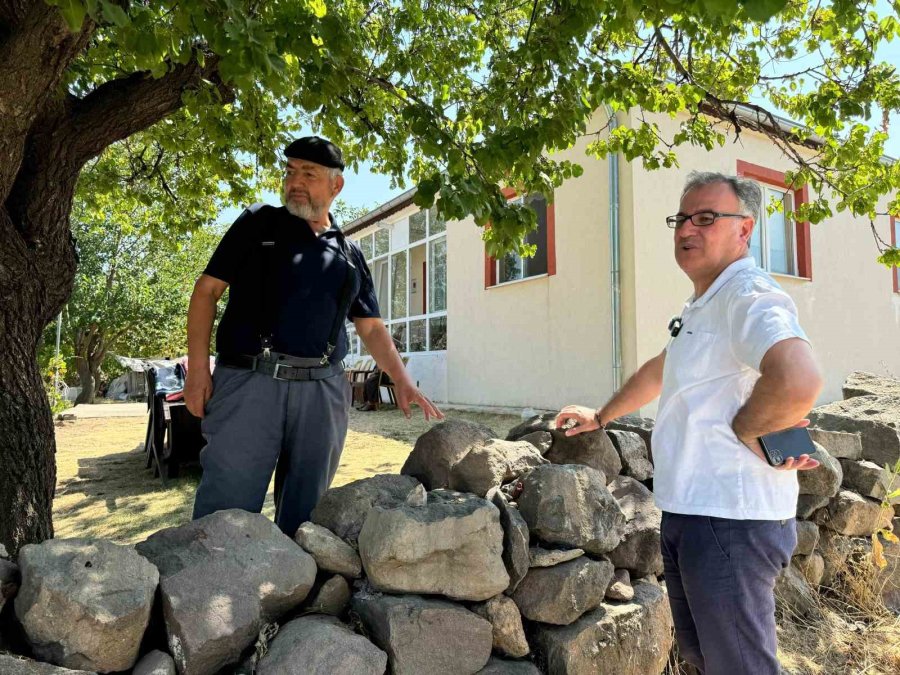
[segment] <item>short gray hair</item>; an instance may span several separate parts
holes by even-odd
[[[329,167],[328,172],[329,178],[333,181],[337,177],[342,175],[342,169],[335,167]]]
[[[682,200],[688,192],[697,188],[712,184],[723,183],[728,185],[739,200],[739,206],[744,213],[753,217],[755,221],[759,222],[762,200],[762,190],[759,184],[755,181],[737,176],[732,176],[716,172],[691,171],[688,176],[681,195]]]

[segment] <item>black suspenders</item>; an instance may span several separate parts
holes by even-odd
[[[277,312],[277,299],[279,295],[275,270],[275,254],[276,242],[270,219],[263,219],[260,225],[262,232],[260,243],[260,259],[262,267],[261,301],[258,305],[258,314],[257,321],[262,352],[267,359],[273,348],[274,318]],[[340,332],[343,328],[352,298],[353,290],[357,269],[352,260],[352,250],[343,233],[337,230],[336,236],[339,256],[346,262],[346,270],[340,293],[337,311],[320,362],[320,366],[327,366],[331,355],[336,348]],[[262,212],[267,205],[253,205],[249,210],[254,214]]]

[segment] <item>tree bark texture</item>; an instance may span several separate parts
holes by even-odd
[[[25,544],[52,537],[52,502],[55,486],[55,439],[50,409],[37,364],[37,352],[43,328],[58,314],[71,293],[77,262],[69,221],[78,176],[84,165],[110,145],[148,127],[181,108],[184,91],[201,85],[202,80],[216,82],[222,92],[215,56],[207,57],[202,67],[194,60],[185,65],[172,65],[166,75],[156,79],[145,73],[133,73],[100,85],[80,98],[65,90],[63,82],[67,70],[87,46],[96,25],[86,18],[79,33],[70,32],[58,9],[41,0],[0,0],[0,133],[0,541],[13,555]]]

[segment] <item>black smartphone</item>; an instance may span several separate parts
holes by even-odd
[[[796,427],[782,431],[767,434],[758,438],[767,461],[772,466],[779,466],[790,457],[797,458],[804,454],[811,455],[817,451],[806,428]]]

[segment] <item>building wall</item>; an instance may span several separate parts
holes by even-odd
[[[447,369],[448,401],[476,405],[557,408],[569,403],[596,404],[612,390],[608,212],[608,161],[585,159],[588,137],[560,156],[580,161],[585,168],[583,176],[569,181],[555,193],[556,273],[485,289],[483,232],[470,220],[448,224],[448,336]],[[591,128],[601,129],[606,123],[606,115],[598,112]]]
[[[841,383],[853,369],[900,376],[900,296],[893,292],[890,270],[875,262],[878,252],[867,221],[841,213],[822,223],[811,226],[812,279],[772,275],[796,301],[802,325],[810,338],[826,379],[819,403],[841,398]],[[791,164],[764,136],[744,130],[737,144],[730,137],[724,147],[708,152],[700,148],[684,147],[678,149],[680,169],[646,171],[637,163],[628,168],[626,193],[633,211],[634,231],[627,241],[623,256],[634,269],[626,284],[627,367],[630,372],[665,346],[668,336],[665,327],[672,316],[679,314],[685,300],[692,294],[692,286],[673,260],[673,232],[666,227],[664,218],[676,212],[685,177],[690,169],[719,171],[734,175],[738,159],[780,171],[791,169]],[[678,122],[662,116],[655,116],[664,136],[671,136]],[[888,217],[876,219],[876,229],[884,240],[890,242],[890,225]],[[655,405],[646,407],[645,414],[654,414]]]

